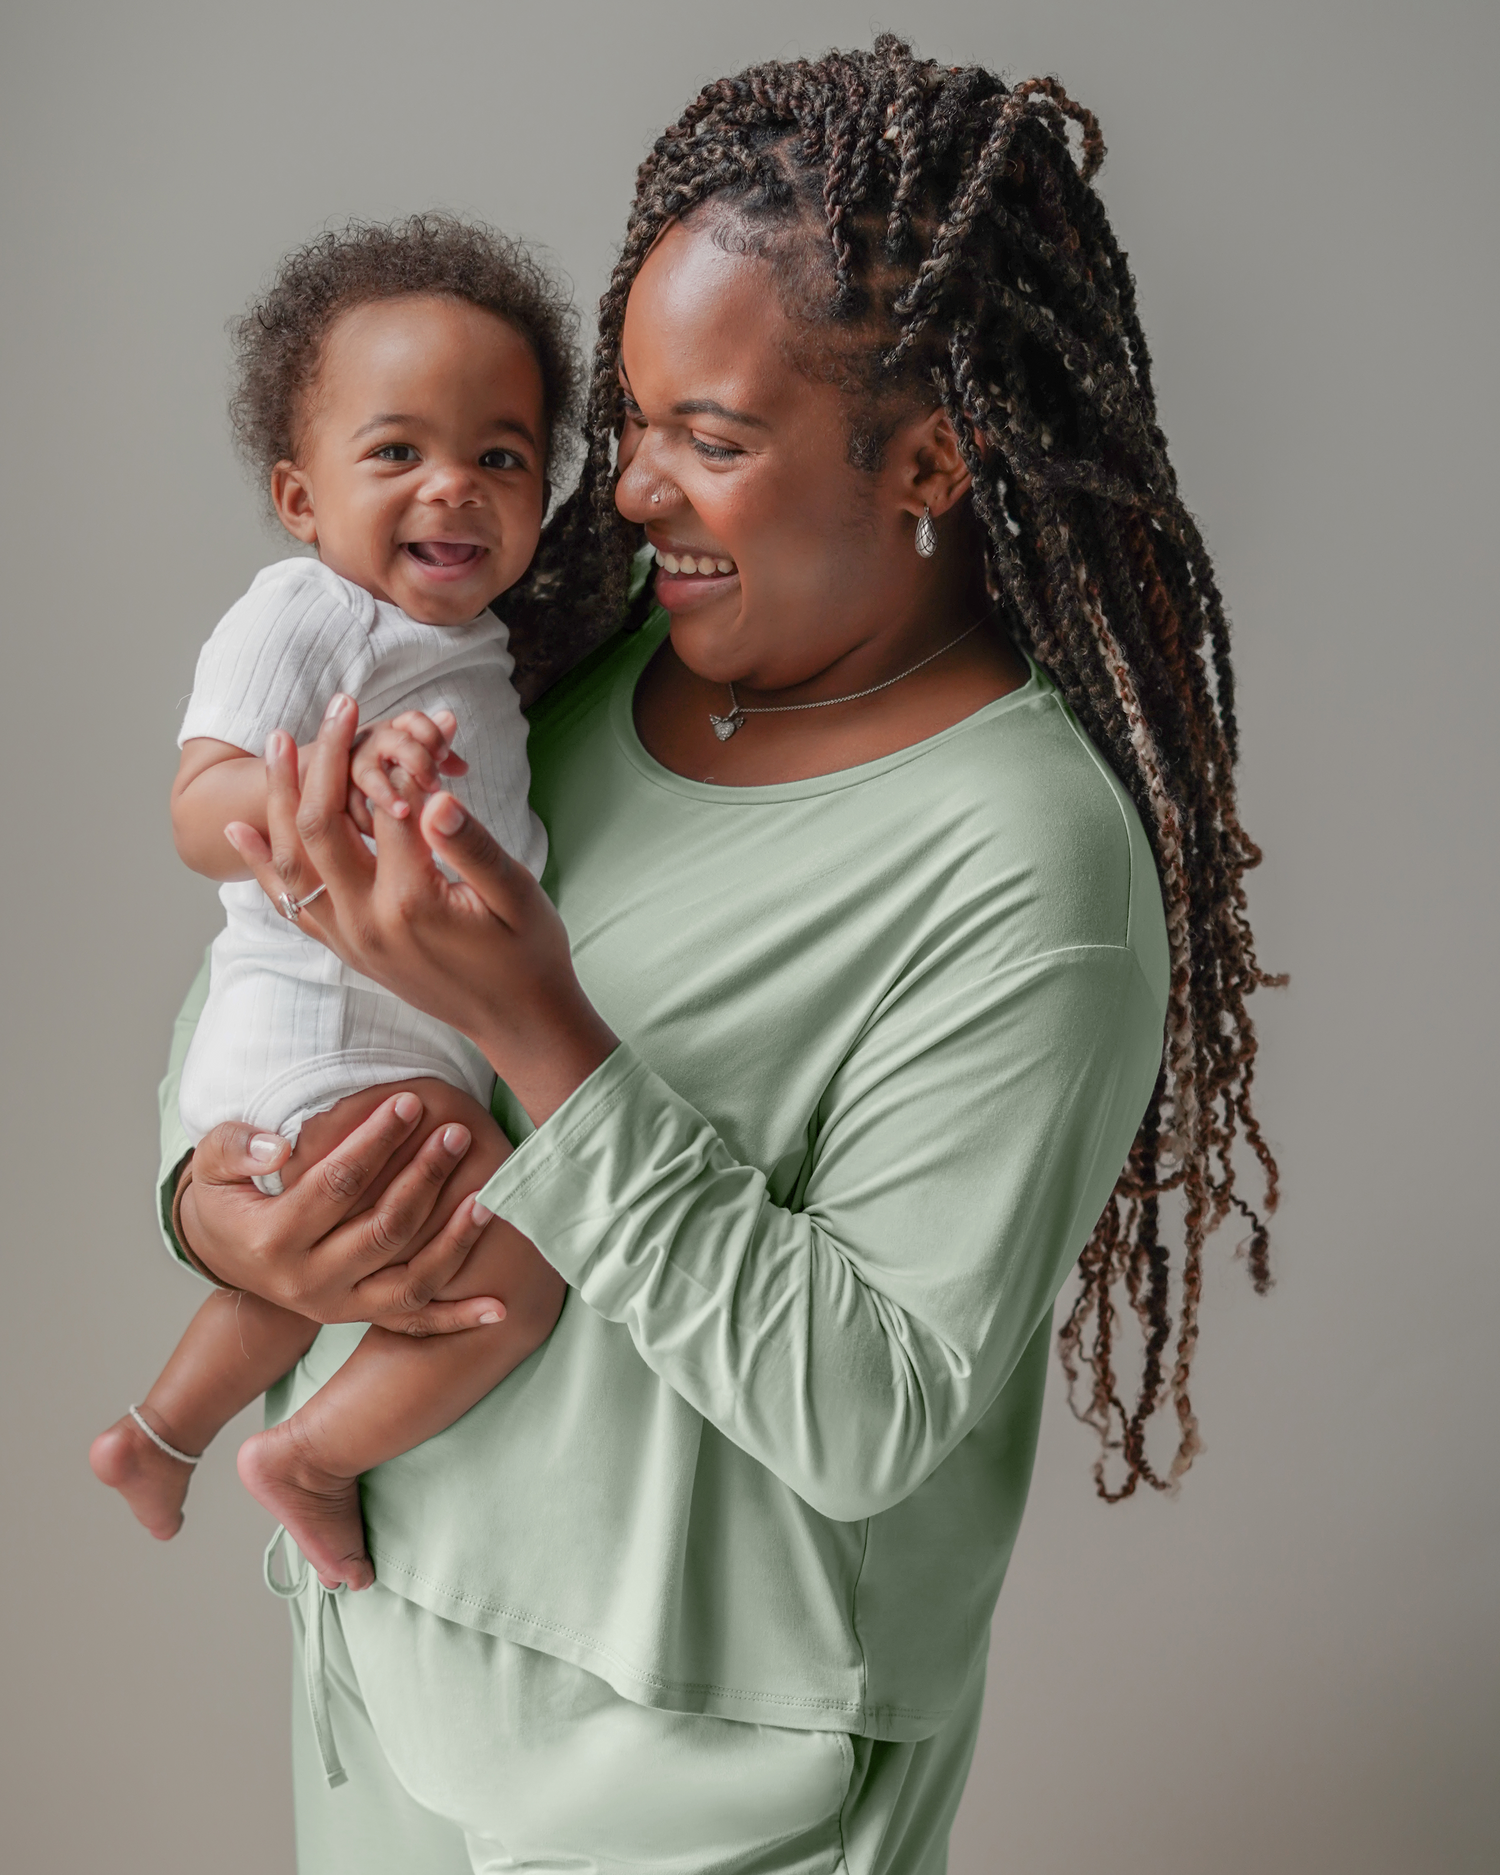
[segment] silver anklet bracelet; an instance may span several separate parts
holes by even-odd
[[[134,1403],[128,1407],[129,1415],[155,1446],[168,1457],[192,1467],[199,1463],[201,1455],[197,1456],[187,1455],[170,1444],[157,1433],[145,1419]]]

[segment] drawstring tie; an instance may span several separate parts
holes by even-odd
[[[283,1580],[275,1573],[275,1556],[288,1537],[284,1526],[278,1526],[264,1551],[263,1578],[269,1590],[283,1600],[294,1601],[306,1595],[310,1582],[316,1586],[316,1598],[305,1612],[304,1658],[306,1687],[314,1730],[328,1785],[334,1790],[348,1781],[338,1756],[329,1709],[324,1621],[327,1605],[339,1591],[327,1589],[315,1576],[300,1551],[291,1546],[298,1567]]]

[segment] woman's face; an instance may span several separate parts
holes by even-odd
[[[771,268],[760,259],[724,252],[700,223],[669,227],[643,264],[629,294],[622,337],[621,376],[627,399],[616,501],[625,518],[643,525],[659,558],[689,556],[700,570],[686,573],[658,563],[655,594],[671,616],[673,649],[688,669],[717,684],[733,680],[758,690],[781,690],[807,681],[855,648],[910,625],[932,590],[931,568],[913,552],[913,523],[923,504],[910,448],[888,447],[884,467],[871,474],[848,461],[851,409],[847,396],[799,368],[794,358],[795,328],[782,309]]]

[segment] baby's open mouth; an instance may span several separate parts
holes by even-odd
[[[457,568],[470,564],[481,556],[483,549],[473,543],[437,540],[405,542],[405,550],[413,557],[428,566],[445,569]]]

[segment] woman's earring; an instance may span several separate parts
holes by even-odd
[[[918,554],[925,559],[933,558],[937,550],[937,540],[929,506],[924,505],[922,514],[917,523],[915,535],[915,547]]]

